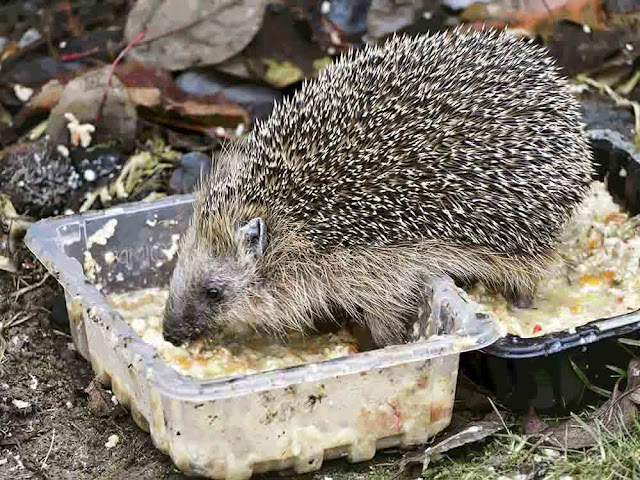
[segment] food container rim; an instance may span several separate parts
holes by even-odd
[[[433,288],[455,288],[456,295],[450,298],[460,313],[470,317],[465,330],[420,341],[329,360],[259,373],[206,380],[196,379],[182,375],[168,366],[157,354],[155,348],[141,339],[115,309],[111,307],[97,288],[87,280],[80,262],[65,253],[59,230],[74,224],[83,227],[87,220],[116,218],[123,215],[185,204],[193,202],[193,194],[169,197],[151,202],[137,202],[100,211],[41,220],[29,227],[25,240],[26,245],[63,287],[67,294],[81,303],[90,318],[111,324],[111,332],[120,348],[131,349],[133,361],[141,366],[145,374],[164,395],[178,399],[194,401],[215,400],[310,382],[320,382],[324,379],[381,369],[418,361],[424,361],[486,347],[503,336],[505,332],[488,315],[476,315],[478,305],[467,297],[463,298],[451,280],[447,278],[435,279]]]

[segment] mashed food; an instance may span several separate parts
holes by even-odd
[[[240,374],[248,374],[326,360],[357,353],[357,341],[345,330],[334,333],[313,336],[293,335],[285,345],[260,337],[224,338],[215,338],[205,341],[196,341],[184,348],[175,346],[162,337],[162,314],[169,293],[166,289],[150,288],[129,293],[115,294],[107,297],[108,302],[117,310],[143,340],[156,348],[162,358],[174,369],[184,375],[200,379],[207,379]]]
[[[560,251],[563,261],[554,266],[553,274],[541,281],[538,285],[532,309],[514,309],[509,306],[505,298],[498,294],[492,294],[479,283],[468,292],[473,299],[494,313],[509,333],[522,337],[533,337],[575,328],[594,320],[616,316],[640,309],[640,216],[630,218],[614,203],[603,182],[595,182],[592,192],[565,233]]]

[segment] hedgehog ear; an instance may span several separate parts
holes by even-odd
[[[238,229],[238,235],[246,252],[256,258],[262,257],[265,252],[267,244],[267,229],[264,220],[260,217],[256,217]]]

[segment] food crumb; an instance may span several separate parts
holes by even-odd
[[[114,448],[119,442],[120,440],[118,435],[113,434],[109,436],[107,441],[104,446],[108,449]]]
[[[16,408],[20,409],[24,409],[30,407],[31,404],[28,402],[20,400],[15,399],[11,401],[13,402],[12,403]]]

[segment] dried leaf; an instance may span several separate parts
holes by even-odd
[[[277,87],[283,88],[304,79],[304,74],[300,68],[290,62],[285,62],[279,63],[273,60],[265,59],[264,61],[267,66],[265,77],[266,81]]]
[[[186,3],[169,0],[138,0],[129,15],[125,30],[125,38],[131,42],[142,30],[146,32],[146,39],[135,46],[127,55],[130,60],[158,63],[168,70],[180,70],[194,66],[211,65],[225,61],[241,51],[249,44],[261,27],[267,0],[194,0]]]
[[[96,416],[101,417],[110,415],[113,411],[115,406],[111,400],[112,394],[106,391],[98,379],[99,378],[94,378],[87,387],[84,392],[88,394],[88,408]]]
[[[483,4],[476,3],[467,8],[461,15],[461,19],[468,22],[498,22],[531,35],[546,33],[554,22],[565,20],[588,26],[592,30],[601,30],[605,28],[602,0],[520,0],[513,2],[509,0],[495,0],[489,3]]]
[[[156,65],[150,65],[137,62],[133,62],[118,67],[115,73],[125,86],[132,102],[150,109],[151,113],[145,113],[146,117],[160,123],[176,125],[194,130],[200,130],[199,126],[204,126],[208,128],[218,126],[235,127],[239,124],[250,125],[250,118],[246,110],[239,105],[230,101],[222,94],[218,93],[211,95],[193,96],[187,94],[176,86],[169,72]],[[195,128],[190,128],[191,123]]]

